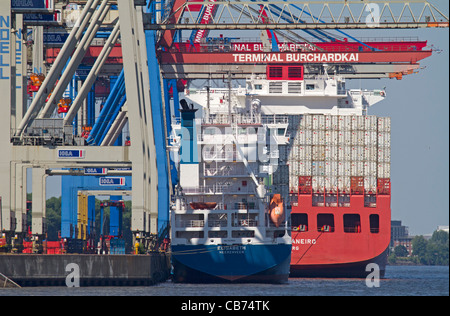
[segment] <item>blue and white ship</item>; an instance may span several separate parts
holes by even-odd
[[[271,185],[272,175],[278,166],[279,146],[288,144],[287,120],[261,115],[261,106],[259,100],[251,98],[243,105],[235,99],[230,89],[204,89],[185,97],[191,100],[214,100],[189,105],[184,99],[181,103],[181,122],[172,122],[175,132],[171,138],[172,157],[177,163],[179,182],[175,189],[171,217],[171,245],[174,282],[202,283],[207,282],[249,282],[282,283],[287,282],[290,268],[291,248],[291,236],[288,227],[289,214],[282,201],[288,194],[282,196],[278,191],[288,192],[288,188],[276,188]]]

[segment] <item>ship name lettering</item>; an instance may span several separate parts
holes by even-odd
[[[292,244],[307,244],[305,245],[312,244],[316,244],[316,239],[293,239],[292,242]]]

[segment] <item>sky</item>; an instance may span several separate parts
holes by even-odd
[[[402,80],[391,79],[369,80],[355,80],[347,81],[347,88],[379,89],[386,87],[386,99],[370,108],[368,115],[391,116],[391,174],[392,198],[391,202],[392,220],[401,220],[403,225],[408,226],[410,235],[430,234],[440,225],[449,225],[449,29],[428,28],[411,30],[383,30],[345,31],[351,35],[369,37],[387,36],[392,37],[417,36],[421,40],[427,40],[429,46],[442,50],[440,53],[435,52],[432,56],[419,63],[426,68],[415,74],[404,76]],[[47,198],[61,195],[60,177],[49,177],[47,181]],[[448,14],[450,4],[446,1],[437,1],[438,7]]]
[[[367,89],[386,86],[386,100],[375,105],[368,111],[370,115],[391,116],[391,151],[392,219],[402,220],[402,224],[409,227],[410,235],[428,234],[433,232],[439,225],[449,225],[449,29],[422,29],[424,30],[394,31],[397,36],[403,33],[412,35],[428,41],[428,45],[441,49],[441,53],[436,53],[419,63],[426,67],[417,74],[405,76],[399,82],[395,79],[373,80],[363,83]]]
[[[408,226],[410,235],[430,234],[440,225],[449,225],[449,29],[428,28],[412,30],[366,30],[364,36],[417,36],[421,40],[427,40],[429,46],[442,50],[440,53],[434,52],[432,56],[420,62],[421,67],[426,67],[415,74],[404,76],[402,80],[391,79],[369,80],[357,80],[347,81],[347,88],[379,89],[386,86],[386,96],[385,100],[372,106],[368,111],[368,115],[387,116],[391,117],[391,200],[392,220],[401,220],[403,225]],[[444,12],[448,12],[449,2],[439,6]],[[371,31],[377,34],[371,35]]]

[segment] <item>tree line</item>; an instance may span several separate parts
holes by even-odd
[[[425,239],[423,235],[415,236],[412,240],[412,255],[410,256],[405,246],[400,245],[395,247],[393,253],[390,254],[389,258],[389,262],[393,264],[403,262],[401,263],[406,263],[426,265],[449,265],[449,235],[446,231],[435,231],[429,240]]]

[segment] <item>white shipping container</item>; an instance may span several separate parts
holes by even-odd
[[[295,161],[290,162],[289,169],[290,174],[293,175],[298,176],[299,174],[299,163],[297,160]]]
[[[377,180],[376,176],[367,176],[365,177],[364,178],[364,186],[365,192],[370,192],[375,193],[377,190]]]
[[[364,133],[364,145],[369,146],[377,146],[378,138],[378,136],[376,130],[366,130]]]
[[[390,163],[378,163],[377,168],[377,174],[378,178],[390,178]]]
[[[325,145],[338,145],[338,140],[339,132],[335,130],[326,130],[325,133]]]
[[[353,131],[358,130],[364,130],[365,128],[365,118],[364,116],[360,116],[352,115],[352,129]]]
[[[350,131],[352,126],[352,117],[347,115],[340,115],[339,118],[339,130],[342,131]]]
[[[313,176],[312,179],[312,189],[315,191],[323,192],[325,185],[325,177],[323,176]]]
[[[351,181],[350,176],[338,176],[337,179],[338,188],[340,192],[350,192],[350,185]]]
[[[345,161],[349,161],[351,160],[352,148],[353,147],[345,145],[342,145],[338,146],[338,154],[339,160]]]
[[[308,114],[305,114],[300,120],[299,125],[299,129],[307,130],[311,130],[312,128],[312,115]]]
[[[315,114],[313,115],[312,116],[312,129],[315,130],[320,130],[325,129],[325,119],[324,115],[320,114]]]
[[[299,144],[302,145],[311,145],[312,143],[312,131],[310,130],[300,130],[299,133]]]
[[[295,192],[299,191],[298,190],[298,176],[290,175],[289,178],[289,190]]]
[[[363,176],[364,174],[364,162],[360,161],[352,161],[351,164],[351,176]]]
[[[362,146],[352,146],[351,149],[351,160],[354,161],[363,161],[365,156],[364,147]]]
[[[378,146],[381,147],[389,147],[391,146],[390,139],[390,133],[388,132],[378,132]]]
[[[325,175],[325,166],[324,161],[312,161],[312,175],[315,176],[321,176]]]
[[[378,120],[378,132],[385,132],[390,133],[391,129],[391,122],[390,117],[379,117]]]
[[[338,144],[341,145],[351,145],[352,143],[352,135],[351,131],[346,131],[340,130],[338,136]]]
[[[312,131],[312,144],[315,145],[325,145],[325,136],[326,134],[324,130],[316,130]]]
[[[352,145],[364,145],[365,141],[365,133],[364,131],[354,130],[351,133],[352,141],[351,139]]]
[[[358,116],[354,115],[351,115],[351,129],[354,131],[358,130],[358,120],[357,122]]]
[[[325,187],[328,193],[329,191],[336,192],[338,189],[338,178],[335,176],[327,176],[326,175],[324,183]]]
[[[312,147],[312,160],[316,160],[321,161],[325,160],[325,146],[321,145],[315,145],[310,147]]]
[[[302,160],[298,162],[298,176],[311,176],[312,174],[312,161],[310,160]]]
[[[339,162],[338,160],[338,176],[345,176],[349,177],[351,174],[351,162],[349,161],[344,161],[340,160]]]
[[[376,177],[377,175],[377,162],[373,161],[365,161],[364,164],[364,176],[367,177]]]
[[[377,158],[378,162],[383,163],[389,163],[391,159],[390,154],[390,147],[382,147],[378,148],[378,153]]]
[[[375,146],[364,146],[364,160],[369,161],[377,161],[377,147]]]
[[[312,158],[312,153],[311,151],[312,149],[310,145],[301,145],[297,147],[297,156],[299,160],[311,160]]]
[[[365,120],[365,128],[363,128],[367,131],[377,131],[378,120],[376,116],[371,115],[369,116],[364,116]]]
[[[326,161],[325,164],[325,175],[328,176],[337,176],[338,174],[338,161]]]
[[[335,131],[339,129],[339,116],[335,115],[325,115],[325,129],[329,131]]]
[[[328,145],[330,146],[325,146],[325,160],[337,160],[339,159],[339,155],[338,146],[336,145]]]
[[[365,116],[357,116],[357,129],[361,131],[364,131],[365,129],[365,125],[366,121]]]

